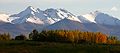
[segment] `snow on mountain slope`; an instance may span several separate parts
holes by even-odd
[[[5,22],[9,22],[8,17],[9,19],[9,15],[5,14],[0,14],[0,21]]]
[[[80,22],[69,19],[65,18],[55,23],[48,26],[43,29],[45,30],[83,30],[84,32],[85,29]]]
[[[81,22],[82,23],[93,23],[84,17],[82,16],[81,16],[77,16],[78,18]]]
[[[52,24],[61,20],[65,18],[67,18],[75,21],[79,21],[80,23],[80,20],[74,15],[66,10],[62,9],[55,9],[49,8],[51,9],[45,9],[47,10],[43,11],[38,8],[36,9],[30,6],[28,8],[18,14],[11,15],[10,17],[18,17],[16,19],[12,20],[12,23],[17,24],[24,23],[25,22],[29,22],[39,24]]]
[[[28,8],[18,14],[11,15],[10,17],[14,17],[17,19],[12,20],[12,23],[17,24],[19,24],[27,22],[35,23],[39,24],[43,24],[43,22],[39,19],[36,17],[35,18],[35,13],[37,13],[37,9],[36,11],[33,7],[29,6]],[[16,18],[17,16],[18,18]]]
[[[50,9],[45,10],[45,12],[48,16],[49,17],[50,17],[57,22],[58,21],[62,19],[67,18],[75,21],[79,21],[80,23],[80,20],[74,15],[66,10],[62,9],[54,9],[50,8]]]
[[[106,25],[120,25],[120,20],[107,14],[97,11],[93,12],[90,12],[92,13],[84,15],[82,16],[84,17],[90,21],[96,23]]]
[[[27,21],[35,23],[39,23],[44,24],[39,18],[33,17],[35,18],[31,17],[27,19]]]
[[[94,15],[90,13],[91,14],[86,14],[82,16],[84,17],[88,20],[94,23],[96,23],[95,20],[95,19]]]

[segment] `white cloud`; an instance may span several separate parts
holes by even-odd
[[[118,8],[114,6],[114,7],[111,8],[111,11],[118,11]]]

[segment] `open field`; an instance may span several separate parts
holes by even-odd
[[[116,53],[120,52],[120,46],[118,45],[95,45],[81,44],[77,44],[73,46],[73,44],[69,43],[62,43],[48,42],[42,42],[28,41],[0,41],[0,53]]]

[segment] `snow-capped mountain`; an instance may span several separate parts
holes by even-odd
[[[9,16],[12,18],[16,18],[12,20],[12,23],[17,24],[26,23],[24,22],[29,22],[39,24],[43,24],[43,22],[34,15],[39,12],[32,7],[30,6],[23,11],[18,14],[16,14]]]
[[[43,11],[38,8],[36,9],[31,6],[28,7],[28,8],[18,14],[11,15],[10,17],[15,17],[16,19],[13,20],[12,23],[17,24],[28,22],[34,23],[37,24],[52,24],[62,19],[67,18],[71,19],[72,20],[79,21],[80,23],[80,20],[74,15],[66,10],[62,9],[52,9],[54,8],[47,9],[44,11]],[[16,18],[16,17],[17,17],[18,18]]]
[[[88,14],[82,16],[84,17],[88,20],[94,23],[106,25],[120,25],[120,20],[114,17],[104,13],[98,11],[92,12]]]
[[[45,29],[52,30],[60,29],[67,30],[75,30],[88,31],[92,31],[94,32],[99,31],[107,34],[114,35],[120,35],[119,30],[120,32],[119,26],[120,28],[120,20],[114,17],[104,13],[97,11],[89,13],[89,14],[77,16],[68,11],[64,9],[56,9],[50,8],[45,10],[41,10],[38,8],[34,8],[31,6],[28,7],[24,10],[17,14],[11,15],[4,14],[0,14],[0,33],[9,32],[12,34],[17,35],[23,33],[23,34],[27,34],[34,29],[40,30],[40,31]]]

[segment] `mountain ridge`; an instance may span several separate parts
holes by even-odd
[[[64,9],[58,9],[50,8],[45,10],[41,10],[38,8],[36,8],[36,9],[31,6],[30,6],[28,7],[24,10],[17,14],[9,15],[5,15],[7,14],[1,15],[0,13],[0,31],[1,33],[5,32],[9,32],[15,35],[17,35],[21,33],[26,34],[27,34],[34,29],[38,29],[39,31],[47,29],[49,30],[53,29],[51,30],[58,30],[62,29],[69,30],[79,30],[83,31],[102,32],[106,34],[114,35],[118,35],[119,37],[120,33],[117,33],[120,31],[119,26],[120,28],[120,20],[110,15],[106,14],[102,12],[97,11],[93,12],[90,13],[85,15],[81,15],[77,16],[68,11]],[[4,18],[6,19],[3,19]]]
[[[114,17],[99,11],[91,12],[89,14],[77,16],[68,11],[64,9],[59,8],[61,9],[55,9],[51,8],[44,10],[45,11],[38,9],[40,8],[36,8],[36,9],[31,6],[28,6],[26,9],[21,12],[17,14],[15,14],[8,16],[9,18],[8,17],[6,22],[9,22],[15,24],[21,24],[27,22],[29,22],[37,24],[48,24],[49,25],[59,21],[65,18],[67,18],[73,20],[78,21],[82,23],[95,23],[99,24],[112,25],[120,25],[119,22],[120,24],[120,20]],[[0,19],[1,20],[4,18]]]
[[[53,8],[47,9],[45,11],[40,10],[39,8],[36,9],[30,6],[23,11],[17,14],[11,15],[10,17],[20,17],[19,18],[12,21],[13,23],[23,23],[28,21],[28,22],[32,22],[32,21],[30,21],[26,19],[30,19],[30,16],[32,19],[31,20],[34,19],[35,20],[35,19],[42,22],[42,24],[52,24],[60,20],[65,18],[71,17],[70,19],[73,19],[73,20],[80,21],[79,19],[73,17],[75,17],[74,15],[66,10],[63,9],[53,9]],[[40,22],[35,24],[41,24]],[[18,22],[19,21],[19,22]],[[33,22],[34,23],[34,22]]]

